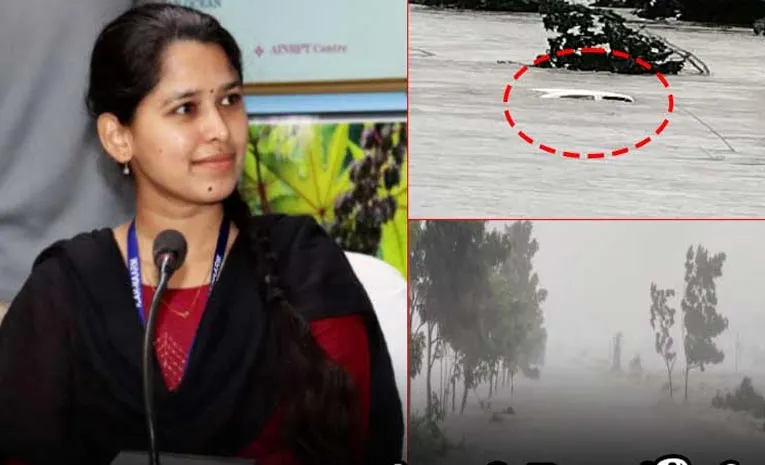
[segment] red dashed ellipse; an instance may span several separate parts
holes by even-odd
[[[529,145],[535,145],[540,151],[553,155],[559,154],[566,158],[587,159],[605,159],[608,155],[615,157],[623,155],[646,146],[653,140],[650,135],[640,139],[631,145],[621,147],[608,151],[583,153],[565,150],[539,142],[522,130],[517,130],[517,136]],[[604,54],[608,53],[606,49],[599,47],[585,47],[580,49],[564,49],[556,52],[556,56],[565,56],[579,52],[583,54]],[[669,124],[669,120],[665,117],[657,126],[653,133],[656,137],[661,135]],[[505,119],[511,128],[515,128],[517,124],[508,108],[504,110]],[[667,113],[674,112],[675,102],[673,94],[667,93]],[[503,104],[509,102],[513,86],[507,83],[503,95]],[[518,81],[530,68],[524,64],[513,76],[513,80]],[[640,58],[634,58],[635,63],[649,71],[653,68],[651,64]],[[665,76],[660,72],[656,72],[656,76],[663,88],[668,89],[669,84]],[[624,59],[634,59],[624,51],[614,50],[610,53],[616,57]],[[535,59],[534,65],[538,65],[550,59],[549,53]]]

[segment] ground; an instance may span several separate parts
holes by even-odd
[[[682,391],[676,392],[676,399],[672,402],[662,387],[667,380],[661,372],[655,372],[639,381],[609,373],[605,363],[571,364],[568,368],[562,366],[544,369],[540,380],[518,379],[512,401],[508,388],[502,388],[492,402],[492,410],[498,411],[512,404],[517,414],[503,417],[501,422],[490,422],[491,412],[483,411],[473,399],[462,417],[450,417],[445,424],[446,432],[457,441],[465,434],[466,446],[438,463],[442,465],[484,464],[492,460],[504,460],[511,464],[523,464],[534,461],[550,461],[559,465],[637,465],[644,460],[654,460],[663,455],[675,453],[689,457],[694,465],[717,465],[728,459],[736,459],[742,464],[765,463],[765,433],[761,428],[762,424],[745,415],[712,408],[709,403],[717,388],[732,387],[739,383],[743,375],[732,373],[693,373],[691,380],[688,405],[682,402]],[[416,408],[421,397],[413,393],[412,401]],[[677,387],[683,386],[677,372]]]

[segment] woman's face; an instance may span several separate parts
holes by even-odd
[[[242,167],[247,145],[248,123],[243,103],[241,82],[221,46],[189,41],[176,41],[167,48],[163,56],[159,83],[143,100],[137,108],[134,121],[129,129],[133,155],[131,163],[139,190],[149,188],[163,195],[191,203],[205,204],[218,202],[226,197],[235,189]]]

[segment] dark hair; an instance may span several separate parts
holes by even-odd
[[[286,406],[285,442],[303,464],[348,463],[358,456],[352,445],[354,435],[358,432],[356,398],[351,379],[347,373],[329,360],[312,335],[308,324],[290,305],[278,280],[278,259],[270,244],[270,231],[259,226],[237,189],[224,202],[224,209],[243,235],[248,238],[253,259],[258,263],[269,316],[266,369],[277,378],[279,393],[283,393]],[[170,4],[147,4],[130,10],[105,27],[96,41],[92,55],[87,103],[88,110],[95,117],[103,113],[113,113],[124,125],[133,121],[137,105],[157,85],[161,71],[162,54],[174,40],[187,40],[220,45],[241,79],[242,75],[241,51],[230,33],[213,17],[197,10]]]

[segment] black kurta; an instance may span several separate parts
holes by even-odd
[[[31,465],[109,463],[120,450],[147,450],[147,438],[141,382],[141,352],[143,328],[134,306],[127,268],[110,229],[103,229],[55,243],[38,257],[28,281],[13,302],[0,328],[0,458],[17,458]],[[254,439],[277,408],[279,389],[262,366],[268,312],[264,309],[262,279],[248,251],[247,239],[242,233],[233,244],[202,318],[185,376],[177,390],[171,393],[162,382],[156,383],[155,397],[158,408],[158,440],[163,451],[233,456]],[[290,302],[308,322],[352,314],[364,315],[368,330],[371,378],[369,431],[366,463],[389,465],[400,459],[404,429],[401,402],[396,388],[390,357],[371,303],[340,248],[312,218],[270,215],[258,218],[256,224],[269,227],[272,247],[278,257],[280,282]],[[155,364],[155,379],[162,379]]]

